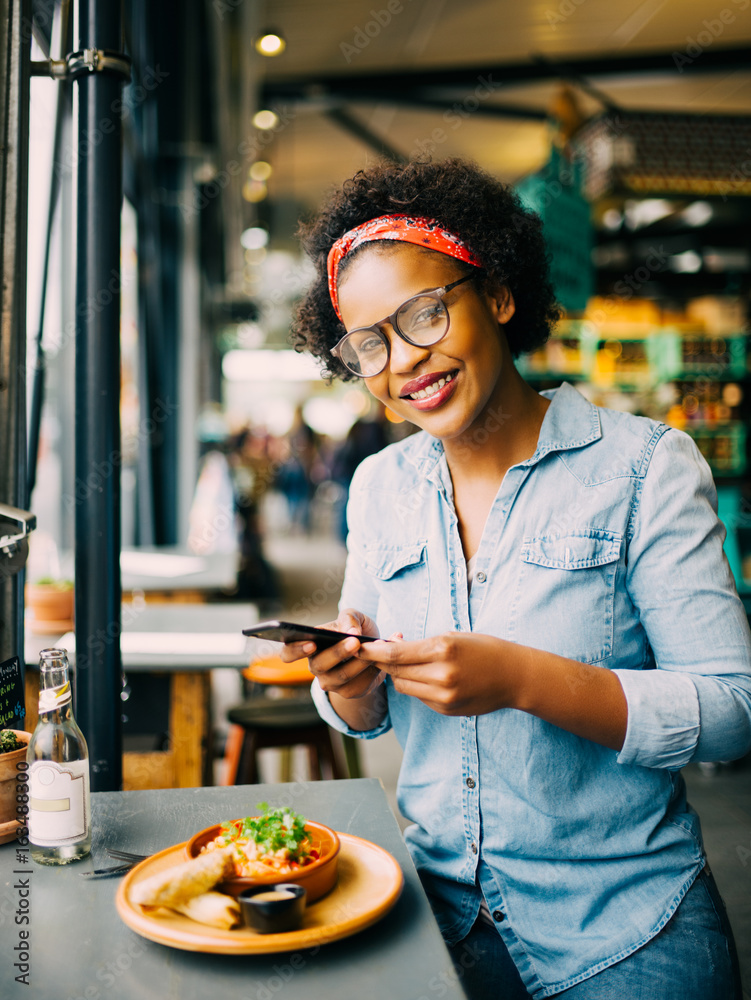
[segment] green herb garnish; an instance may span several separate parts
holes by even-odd
[[[12,752],[26,746],[26,744],[19,740],[13,732],[9,730],[0,731],[0,754]]]
[[[246,838],[255,842],[262,854],[274,852],[286,847],[291,860],[298,861],[308,853],[301,850],[303,843],[308,840],[304,827],[306,822],[303,817],[286,808],[269,809],[268,802],[257,803],[257,807],[263,815],[222,823],[222,836],[231,842],[241,838]]]

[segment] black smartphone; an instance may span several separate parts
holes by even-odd
[[[353,636],[347,633],[305,625],[275,620],[261,622],[250,628],[242,630],[243,635],[283,642],[292,642],[311,641],[316,643],[318,651],[331,647],[344,639],[354,637],[364,642],[375,641],[375,637],[359,635]]]

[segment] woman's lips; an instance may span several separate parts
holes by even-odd
[[[449,371],[423,376],[406,384],[399,397],[417,409],[422,411],[431,410],[443,404],[454,392],[456,385],[457,371]],[[420,398],[410,398],[410,394],[421,391],[426,391],[426,395]],[[440,386],[432,392],[427,392],[428,388],[436,385]],[[440,385],[441,380],[444,384]]]

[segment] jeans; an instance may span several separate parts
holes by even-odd
[[[583,981],[555,995],[566,1000],[742,1000],[740,974],[734,940],[723,902],[709,868],[705,866],[664,928],[644,946],[626,958]],[[526,1000],[529,996],[500,936],[494,928],[478,919],[467,937],[449,948],[457,973],[470,1000]],[[461,963],[469,946],[480,961]]]

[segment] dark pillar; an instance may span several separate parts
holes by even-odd
[[[75,714],[89,744],[92,791],[119,790],[122,778],[120,617],[121,586],[119,562],[120,544],[120,218],[122,198],[121,118],[117,111],[122,79],[108,72],[93,72],[79,78],[76,318],[76,480],[75,545],[77,701]],[[79,0],[79,48],[121,51],[121,0]]]

